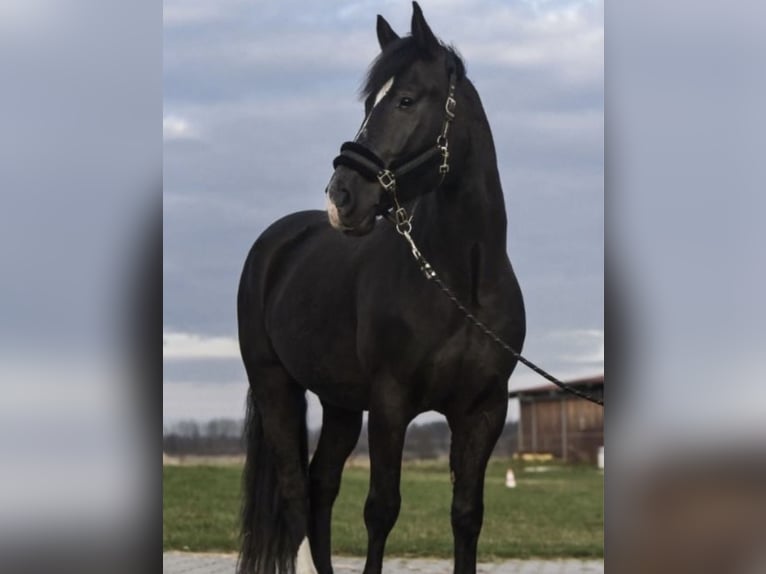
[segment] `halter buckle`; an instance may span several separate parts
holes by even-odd
[[[390,170],[385,169],[378,172],[377,177],[378,181],[385,191],[393,191],[396,187],[396,180],[394,175]]]

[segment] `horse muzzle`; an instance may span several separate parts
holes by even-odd
[[[377,202],[379,192],[376,188],[371,194],[366,192],[367,182],[350,182],[346,176],[352,174],[341,174],[337,173],[333,176],[326,190],[326,207],[330,224],[335,229],[349,235],[360,236],[371,232],[375,225]]]

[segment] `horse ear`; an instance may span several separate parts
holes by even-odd
[[[433,51],[439,46],[439,42],[426,22],[421,9],[417,2],[413,0],[413,12],[411,26],[411,34],[418,44],[423,48],[429,51]]]
[[[378,15],[376,29],[379,43],[381,50],[385,48],[390,43],[399,38],[399,36],[393,30],[387,21],[380,15]]]

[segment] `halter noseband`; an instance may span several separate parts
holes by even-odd
[[[430,146],[426,149],[407,161],[396,161],[386,164],[377,154],[367,147],[354,141],[348,141],[342,144],[339,155],[333,160],[333,168],[343,165],[357,172],[369,181],[377,180],[384,190],[390,194],[393,201],[398,225],[406,222],[399,222],[399,218],[407,215],[400,206],[397,196],[397,179],[417,170],[437,156],[442,157],[438,170],[441,177],[439,184],[433,189],[438,189],[449,171],[449,160],[448,137],[449,127],[455,117],[456,101],[454,97],[455,87],[454,73],[450,70],[449,79],[449,88],[444,107],[445,115],[440,133],[436,139],[435,145]]]

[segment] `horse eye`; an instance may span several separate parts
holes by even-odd
[[[402,97],[398,105],[399,108],[407,108],[413,105],[414,101],[412,98],[408,97]]]

